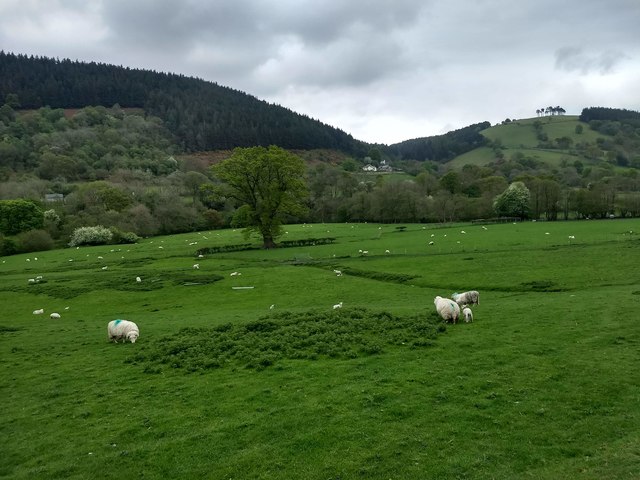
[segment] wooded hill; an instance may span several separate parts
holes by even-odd
[[[71,109],[95,106],[130,108],[142,108],[147,114],[159,117],[174,137],[179,151],[186,152],[230,149],[237,147],[277,145],[287,149],[311,150],[316,149],[334,149],[358,158],[366,157],[372,148],[376,148],[386,156],[402,160],[428,160],[441,163],[485,144],[486,140],[479,132],[491,126],[487,121],[441,135],[404,141],[390,146],[369,144],[355,139],[343,131],[280,106],[268,103],[243,92],[199,79],[181,75],[129,68],[92,62],[90,63],[13,54],[0,51],[0,99],[7,99],[7,103],[15,109],[35,109],[43,107]]]
[[[226,149],[237,147],[277,145],[289,149],[312,149],[321,148],[334,149],[358,156],[365,156],[368,146],[343,131],[278,105],[270,104],[243,92],[199,79],[176,74],[128,68],[93,62],[89,63],[13,54],[0,51],[0,98],[5,99],[9,94],[14,102],[13,108],[34,109],[46,106],[53,108],[80,108],[88,106],[110,107],[116,104],[123,108],[134,107],[142,108],[149,114],[161,118],[183,151],[196,151]]]

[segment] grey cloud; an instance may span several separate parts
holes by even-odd
[[[629,57],[619,50],[609,50],[596,54],[587,54],[582,47],[569,46],[558,48],[555,53],[556,60],[555,65],[556,69],[562,70],[570,72],[576,71],[586,75],[593,72],[604,74],[612,73],[619,62]]]

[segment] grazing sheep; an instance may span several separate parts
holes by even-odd
[[[337,277],[338,276],[342,276],[342,272],[339,270],[333,269],[335,270],[333,270]]]
[[[451,297],[458,305],[462,306],[466,304],[470,305],[475,304],[479,305],[479,291],[468,291],[461,293],[454,293]]]
[[[35,315],[43,314],[44,313],[44,309],[37,309],[39,310],[34,310],[33,313]]]
[[[194,264],[192,268],[194,269],[198,269],[200,268],[199,264]]]
[[[108,336],[109,340],[118,343],[118,341],[122,339],[125,344],[128,339],[131,343],[135,343],[135,342],[139,336],[139,327],[133,322],[126,320],[117,319],[109,322],[108,327]]]
[[[466,323],[473,322],[473,314],[471,310],[466,304],[462,310],[462,314]]]
[[[136,277],[136,282],[138,283],[142,282],[142,281],[141,277],[137,276],[139,277]]]
[[[333,309],[338,309],[342,308],[343,302],[339,302],[338,304],[333,305]]]
[[[460,316],[460,308],[458,304],[446,298],[436,296],[434,299],[434,304],[438,313],[445,322],[450,321],[455,324]]]
[[[61,317],[59,313],[54,313],[56,312],[52,313],[51,312],[50,317],[52,319],[60,319]]]
[[[237,272],[233,272],[229,275],[232,276],[237,276],[241,275],[241,273],[236,271]]]

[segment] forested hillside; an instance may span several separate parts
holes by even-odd
[[[13,108],[34,109],[45,106],[53,108],[80,108],[88,106],[103,106],[138,107],[162,119],[183,151],[197,151],[273,144],[290,149],[309,149],[322,148],[335,149],[355,155],[364,155],[368,147],[345,132],[280,106],[267,103],[245,93],[199,79],[174,74],[127,68],[93,62],[89,63],[13,54],[0,51],[0,98],[5,99],[9,94]]]
[[[488,122],[483,122],[437,136],[413,139],[389,146],[389,152],[403,160],[412,160],[423,161],[428,160],[443,163],[454,158],[459,155],[484,145],[488,142],[481,132],[492,125]]]

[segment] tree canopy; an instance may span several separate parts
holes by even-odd
[[[305,164],[299,157],[279,147],[270,146],[268,147],[236,148],[233,152],[232,156],[214,167],[214,174],[228,186],[227,196],[236,200],[239,206],[234,217],[235,226],[244,227],[246,233],[257,232],[262,236],[264,249],[276,247],[275,241],[282,233],[282,223],[290,216],[300,216],[306,212],[305,200],[308,196],[308,189],[305,179]]]
[[[518,181],[511,184],[506,190],[495,198],[494,203],[494,208],[497,215],[502,216],[517,217],[523,219],[528,217],[530,197],[530,191],[523,182]]]
[[[38,229],[42,227],[44,222],[44,212],[34,201],[19,199],[14,200],[0,200],[0,233],[11,235],[34,229]]]

